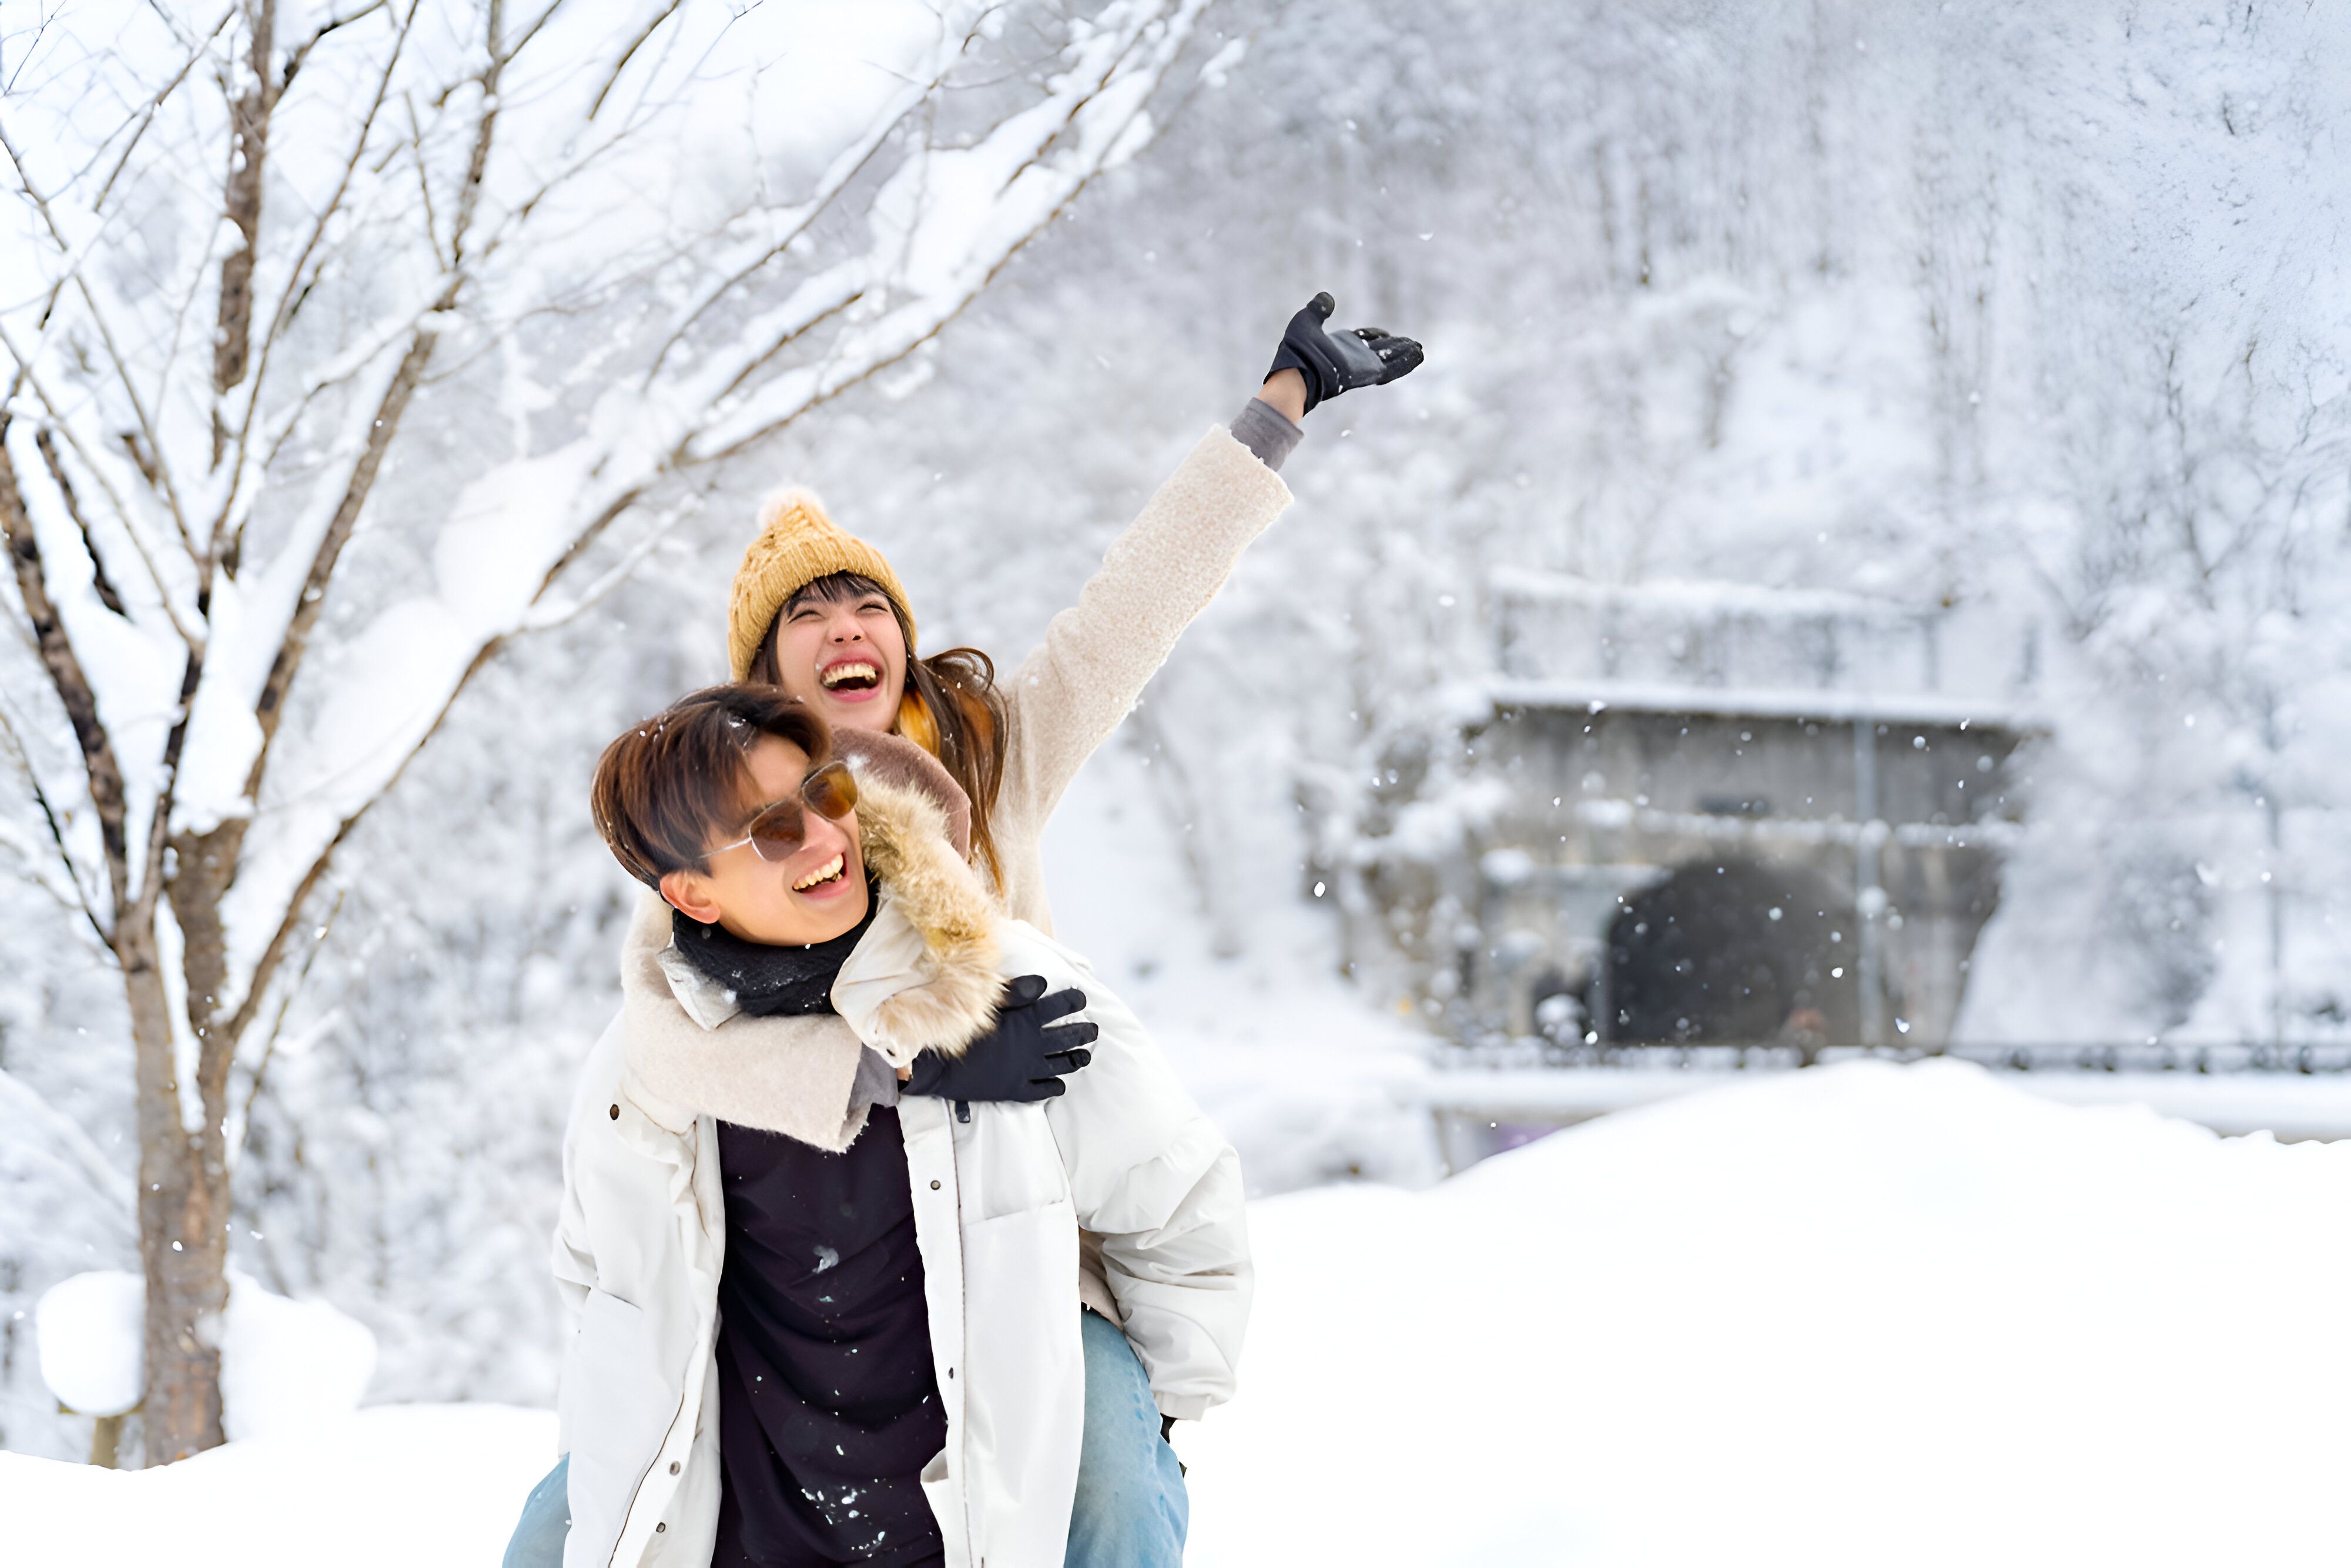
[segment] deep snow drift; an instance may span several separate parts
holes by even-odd
[[[2134,1108],[2068,1109],[2032,1099],[1955,1061],[1902,1067],[1869,1062],[1755,1082],[1595,1122],[1489,1162],[1426,1193],[1332,1187],[1259,1204],[1251,1216],[1261,1275],[1240,1398],[1188,1440],[1197,1568],[1288,1562],[1439,1564],[2212,1563],[2339,1560],[2339,1477],[2351,1463],[2351,1348],[2331,1326],[2351,1297],[2351,1255],[2339,1243],[2351,1190],[2351,1145],[2231,1140]]]
[[[2326,1560],[2339,1552],[2338,1478],[2351,1463],[2351,1347],[2329,1327],[2351,1296],[2351,1255],[2336,1241],[2351,1197],[2351,1146],[2225,1139],[2139,1109],[2072,1109],[2024,1096],[1972,1067],[1865,1063],[1754,1081],[1579,1126],[1421,1193],[1363,1186],[1298,1192],[1253,1206],[1260,1286],[1239,1400],[1179,1436],[1193,1487],[1192,1563],[1495,1564],[2200,1563]],[[301,1439],[243,1443],[162,1472],[121,1476],[0,1454],[0,1513],[12,1562],[152,1563],[495,1564],[525,1490],[551,1459],[553,1421],[545,1414],[478,1406],[378,1408]],[[153,1547],[165,1531],[210,1542],[211,1557]]]

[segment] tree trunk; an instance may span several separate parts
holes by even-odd
[[[147,1463],[167,1463],[223,1443],[219,1330],[226,1301],[225,1272],[227,1199],[223,1138],[216,1122],[192,1134],[183,1124],[172,1019],[153,932],[152,907],[141,901],[119,930],[118,947],[134,1041],[141,1251],[146,1290],[144,1435]]]

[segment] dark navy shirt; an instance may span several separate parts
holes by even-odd
[[[779,1134],[721,1122],[717,1128],[728,1225],[716,1354],[724,1481],[714,1568],[852,1563],[910,1567],[944,1562],[940,1532],[917,1476],[946,1443],[901,1129],[894,1108],[877,1107],[848,1152],[831,1155]]]
[[[946,1422],[935,1378],[903,1135],[895,1109],[875,1106],[852,1147],[836,1155],[770,1132],[719,1122],[717,1134],[727,1223],[716,1359],[723,1484],[714,1568],[787,1568],[844,1563],[914,1568],[944,1563],[943,1542],[918,1474],[946,1444]],[[870,885],[866,917],[848,934],[808,947],[765,946],[678,917],[676,944],[702,971],[726,985],[745,1011],[758,1017],[831,1012],[830,986],[874,916],[879,890]]]

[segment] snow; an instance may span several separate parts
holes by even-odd
[[[308,1568],[326,1561],[350,1568],[495,1568],[529,1489],[554,1462],[554,1414],[495,1406],[377,1407],[302,1433],[236,1442],[162,1469],[126,1473],[0,1452],[0,1512],[10,1562],[114,1568],[172,1561],[198,1568]]]
[[[118,5],[85,7],[26,35],[20,150],[0,326],[16,386],[65,456],[52,483],[27,420],[10,438],[41,558],[123,775],[132,864],[160,800],[176,835],[251,820],[225,911],[230,970],[212,999],[225,1013],[241,1004],[313,869],[401,773],[489,650],[542,620],[552,574],[689,456],[708,459],[793,419],[925,342],[1091,181],[1148,139],[1147,100],[1184,51],[1207,0],[1117,0],[1067,33],[1050,79],[989,68],[1002,24],[985,2],[767,5],[748,23],[728,6],[549,8],[501,84],[484,165],[446,166],[475,143],[479,30],[460,9],[427,7],[421,33],[357,15],[286,84],[268,172],[288,189],[256,239],[251,373],[224,394],[186,314],[239,233],[221,219],[214,183],[225,123],[180,86],[242,70],[233,27],[188,48]],[[89,784],[64,749],[23,761],[68,826],[57,851],[86,890],[109,884],[77,810]],[[726,308],[716,339],[664,361],[634,314],[690,298]],[[327,602],[302,644],[295,723],[256,706],[304,604]],[[63,716],[45,677],[12,669],[9,697],[54,732]],[[479,419],[494,384],[540,380],[519,427]],[[414,160],[386,183],[390,103],[431,106],[407,124]],[[958,145],[933,113],[942,97],[993,126],[977,145]],[[594,298],[609,312],[575,337],[527,325]],[[798,272],[789,320],[758,322],[768,281]],[[99,569],[132,591],[127,617],[105,608],[94,588]],[[192,648],[204,655],[181,743],[182,676]],[[849,183],[873,174],[863,225],[852,219]],[[618,550],[658,528],[632,517],[606,542]],[[432,192],[461,183],[478,193],[435,212]],[[81,105],[148,101],[129,122]],[[413,398],[391,392],[437,351]]]
[[[2351,1198],[2351,1146],[2222,1138],[2139,1108],[2058,1106],[1966,1064],[1861,1062],[1748,1081],[1573,1128],[1422,1192],[1357,1183],[1256,1201],[1249,1218],[1260,1281],[1238,1398],[1176,1436],[1188,1467],[1195,1568],[1308,1561],[1437,1568],[1449,1564],[2037,1564],[2333,1561],[2340,1543],[2337,1478],[2350,1459],[2351,1343],[2326,1330],[2351,1290],[2351,1254],[2323,1244]],[[385,1407],[133,1475],[0,1454],[0,1511],[16,1560],[109,1565],[156,1561],[308,1568],[329,1541],[339,1563],[495,1564],[528,1490],[552,1461],[551,1414],[482,1406]]]
[[[61,1405],[77,1413],[95,1416],[120,1415],[140,1402],[143,1380],[144,1290],[140,1276],[117,1270],[92,1270],[71,1276],[45,1291],[36,1307],[35,1319],[41,1377]]]
[[[1487,687],[1496,706],[1575,708],[1595,711],[1610,708],[1677,714],[1943,725],[1980,724],[2045,732],[2050,721],[2033,710],[1995,699],[1951,696],[1931,692],[1886,694],[1825,688],[1749,688],[1655,682],[1496,678]]]
[[[872,205],[870,259],[888,258],[889,307],[867,320],[856,317],[830,361],[784,373],[708,423],[693,440],[697,454],[727,454],[916,349],[962,309],[1002,265],[1100,173],[1130,159],[1154,132],[1145,104],[1182,53],[1207,0],[1178,0],[1172,5],[1118,0],[1090,20],[1071,24],[1060,70],[1045,80],[1043,96],[1005,118],[972,146],[926,148],[924,157],[909,159],[883,183]],[[942,26],[934,69],[941,78],[966,48],[955,27]]]
[[[2224,1139],[2137,1108],[2067,1109],[2028,1096],[1980,1070],[1945,1061],[1906,1067],[1865,1062],[1757,1080],[1588,1124],[1492,1160],[1428,1192],[1341,1186],[1257,1203],[1249,1218],[1260,1276],[1239,1398],[1178,1439],[1189,1469],[1195,1568],[1295,1561],[1383,1564],[1926,1564],[2333,1561],[2340,1554],[2339,1483],[2351,1442],[2337,1411],[2351,1393],[2351,1345],[2326,1329],[2351,1291],[2351,1255],[2325,1244],[2351,1197],[2351,1146]]]
[[[324,1301],[294,1300],[266,1291],[250,1278],[231,1270],[230,1298],[222,1348],[224,1427],[231,1441],[298,1434],[349,1416],[358,1407],[375,1369],[378,1350],[371,1332]]]
[[[1489,580],[1494,591],[1506,597],[1552,601],[1597,611],[1626,605],[1697,616],[1742,616],[1775,622],[1829,618],[1906,625],[1920,613],[1897,602],[1836,591],[1772,587],[1752,583],[1669,579],[1626,584],[1602,582],[1571,573],[1505,566],[1495,570]]]
[[[369,1329],[324,1302],[298,1301],[270,1292],[242,1272],[232,1270],[221,1342],[224,1430],[231,1441],[291,1435],[348,1417],[356,1410],[375,1369],[378,1350]],[[119,1270],[92,1270],[62,1281],[41,1296],[35,1315],[42,1377],[60,1403],[85,1416],[121,1414],[138,1403],[144,1380],[144,1283],[139,1275]]]
[[[56,1412],[57,1399],[43,1380],[37,1344],[39,1299],[48,1287],[75,1274],[136,1262],[132,1182],[110,1161],[103,1147],[20,1076],[0,1071],[0,1434],[6,1448],[65,1457],[87,1455],[89,1435],[85,1422],[70,1434]],[[98,1054],[68,1030],[67,1038],[87,1056]],[[9,1018],[9,1033],[22,1039],[15,1017]]]
[[[1993,1072],[1998,1082],[2011,1092],[2072,1106],[2137,1106],[2226,1134],[2265,1133],[2288,1140],[2351,1138],[2351,1073],[2105,1071],[2057,1070]],[[1580,1067],[1572,1070],[1469,1069],[1396,1079],[1393,1092],[1417,1108],[1519,1124],[1569,1123],[1734,1085],[1745,1080],[1740,1074],[1703,1069]]]

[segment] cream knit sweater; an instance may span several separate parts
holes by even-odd
[[[1005,774],[991,823],[1008,912],[1050,933],[1040,855],[1043,828],[1079,768],[1127,715],[1186,626],[1222,588],[1243,549],[1287,507],[1291,495],[1280,476],[1221,426],[1210,429],[1112,547],[1098,571],[1003,687],[1011,716]],[[862,1045],[839,1018],[735,1018],[713,1030],[695,1023],[671,994],[657,956],[669,941],[668,908],[648,891],[624,944],[622,968],[630,1092],[679,1110],[776,1131],[831,1151],[846,1148],[863,1126],[864,1106],[850,1107]],[[1114,1322],[1123,1320],[1089,1246],[1081,1263],[1081,1298]]]

